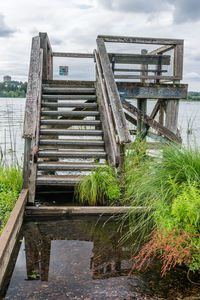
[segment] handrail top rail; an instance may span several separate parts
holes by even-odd
[[[51,54],[55,57],[62,57],[77,58],[94,58],[94,54],[90,53],[82,53],[66,52],[54,52]]]
[[[96,39],[101,38],[105,41],[104,42],[123,43],[128,43],[147,44],[166,45],[183,45],[184,41],[183,39],[175,39],[161,38],[143,37],[125,36],[106,35],[98,35]]]

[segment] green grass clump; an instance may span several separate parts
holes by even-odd
[[[116,199],[120,198],[121,194],[121,187],[119,183],[119,179],[115,169],[110,166],[103,167],[99,167],[94,170],[90,175],[84,176],[80,182],[76,187],[75,193],[77,198],[79,202],[84,204],[87,203],[90,205],[107,204]]]
[[[20,166],[17,164],[13,165],[9,165],[3,162],[0,166],[0,233],[1,233],[9,217],[11,212],[14,207],[22,187],[22,172]]]

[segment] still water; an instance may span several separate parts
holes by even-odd
[[[199,284],[193,284],[187,280],[187,272],[181,268],[177,268],[169,273],[163,278],[160,277],[161,267],[158,262],[153,262],[148,269],[141,272],[134,272],[129,276],[131,265],[129,260],[132,256],[132,248],[133,240],[127,240],[124,244],[120,243],[120,238],[126,233],[119,230],[119,224],[113,221],[108,222],[91,219],[83,220],[71,219],[67,220],[28,222],[24,224],[23,231],[19,242],[21,246],[10,284],[6,293],[2,298],[8,300],[17,299],[21,300],[25,299],[34,300],[55,300],[73,299],[98,300],[110,299],[117,300],[125,300],[135,299],[139,300],[162,299],[185,299],[189,300],[200,299],[200,277],[192,275],[191,279]]]
[[[23,158],[24,145],[22,137],[23,124],[25,101],[25,99],[19,98],[0,98],[0,148],[1,158],[3,154],[4,159],[10,161],[17,159],[21,165],[22,164]],[[179,127],[184,143],[186,143],[188,139],[188,132],[190,138],[195,138],[197,143],[199,143],[200,135],[200,102],[180,102],[179,123]],[[149,113],[151,112],[155,103],[154,101],[149,101],[147,109]]]

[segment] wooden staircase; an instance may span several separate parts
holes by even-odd
[[[40,120],[39,139],[38,164],[37,171],[36,186],[73,186],[79,182],[81,176],[98,167],[105,164],[106,158],[106,153],[104,149],[104,144],[102,126],[99,116],[100,116],[98,109],[97,100],[94,84],[84,86],[75,81],[72,86],[61,82],[54,81],[42,85],[41,116]]]
[[[100,166],[105,166],[105,162],[115,167],[123,165],[126,144],[131,142],[131,134],[136,134],[141,139],[150,138],[160,142],[181,142],[177,129],[179,99],[186,98],[187,94],[187,86],[179,83],[182,78],[183,56],[183,40],[178,40],[109,36],[97,36],[97,47],[92,54],[84,53],[53,52],[47,33],[41,33],[32,39],[32,43],[23,134],[25,141],[23,179],[23,187],[29,190],[28,202],[34,204],[36,188],[48,190],[51,185],[55,191],[60,188],[73,188],[79,181],[81,176],[85,175]],[[95,81],[67,80],[53,80],[53,61],[54,57],[60,57],[79,59],[93,59],[95,70]],[[131,43],[162,46],[149,52],[143,48],[141,54],[117,53],[107,53],[106,43]],[[158,98],[150,116],[146,114],[147,99]],[[129,131],[127,121],[137,127],[137,131]],[[165,66],[172,66],[173,74],[168,74]],[[126,99],[137,99],[137,107]],[[124,68],[124,65],[133,65],[133,68]],[[154,119],[159,113],[159,123]],[[118,74],[114,72],[124,72],[129,74]],[[174,57],[169,53],[174,50]],[[150,132],[151,127],[154,131]]]

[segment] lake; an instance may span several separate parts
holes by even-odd
[[[3,154],[3,156],[7,161],[11,161],[17,159],[21,165],[23,161],[23,156],[24,146],[22,136],[23,124],[25,101],[25,99],[19,98],[0,98],[0,144],[1,158]],[[190,134],[189,137],[196,140],[199,145],[200,129],[200,102],[189,102],[184,101],[180,102],[179,123],[179,127],[184,144],[187,142],[187,132],[189,131]],[[156,101],[149,101],[147,109],[150,113]]]

